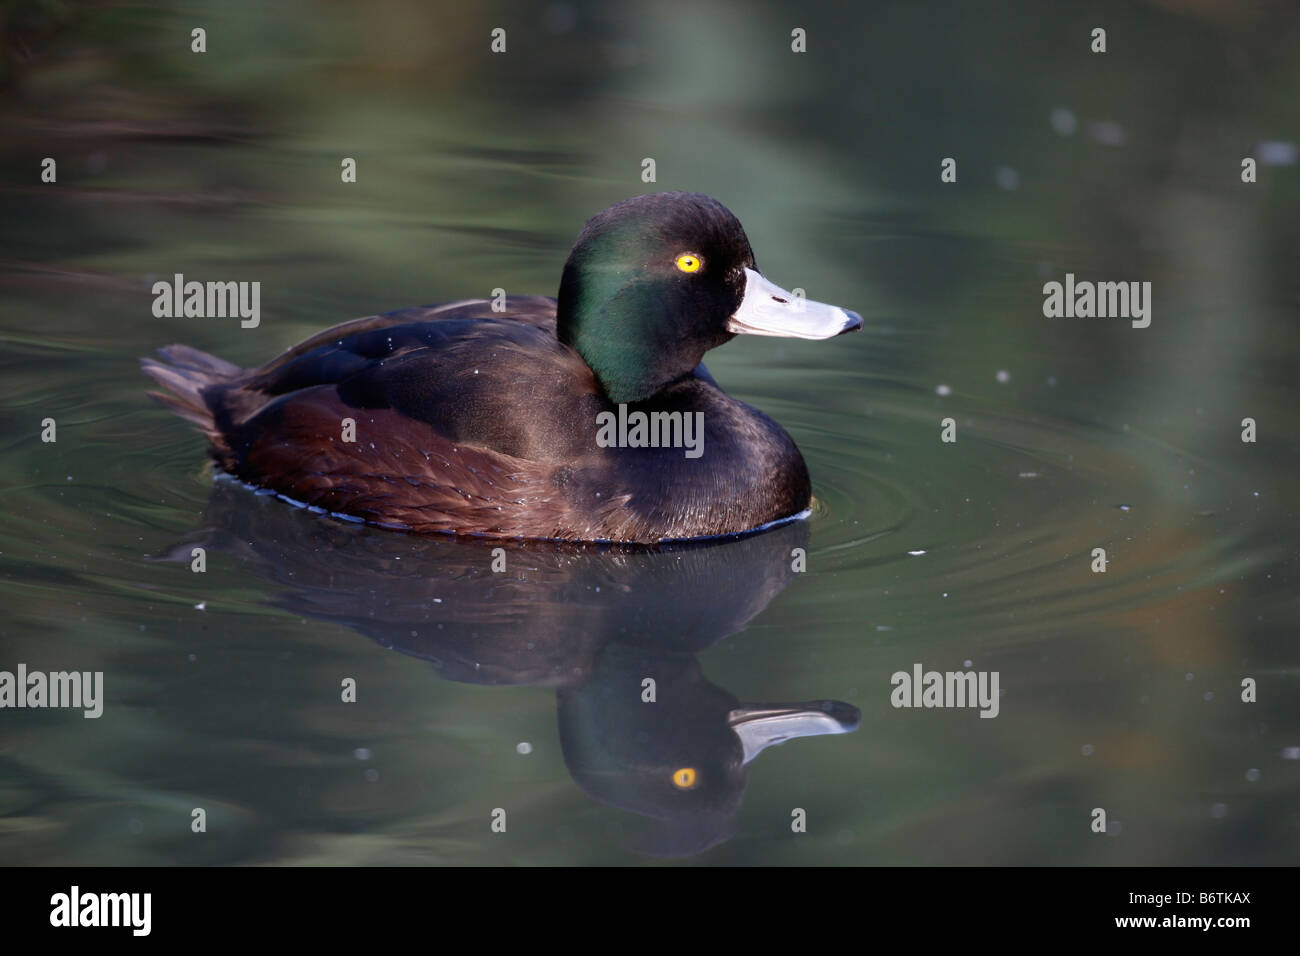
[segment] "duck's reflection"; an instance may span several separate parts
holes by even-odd
[[[236,553],[281,589],[276,604],[302,615],[344,623],[388,648],[430,662],[445,678],[473,684],[550,686],[557,690],[560,740],[567,768],[591,797],[655,821],[632,842],[641,853],[680,856],[699,852],[728,838],[746,785],[748,764],[767,746],[797,737],[848,732],[858,726],[858,709],[838,701],[746,705],[704,676],[695,654],[746,625],[791,581],[793,548],[807,548],[808,526],[800,521],[758,535],[718,543],[648,550],[590,546],[557,546],[400,535],[316,517],[228,482],[218,482],[201,536],[171,553],[188,562],[192,543]]]

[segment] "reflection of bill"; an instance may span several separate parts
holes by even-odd
[[[384,534],[282,507],[231,482],[218,482],[201,537],[173,548],[167,558],[188,562],[194,544],[235,552],[281,591],[274,603],[299,614],[345,624],[388,648],[430,662],[445,678],[471,684],[549,686],[557,690],[560,739],[567,767],[577,783],[595,799],[657,821],[632,844],[643,853],[680,856],[699,852],[728,838],[746,785],[748,764],[766,747],[797,737],[852,731],[860,719],[856,708],[838,701],[750,705],[705,678],[695,654],[743,628],[791,581],[791,552],[808,547],[808,525],[800,520],[762,533],[713,543],[645,548],[586,545],[506,545],[508,573],[493,573],[493,554],[502,541]]]

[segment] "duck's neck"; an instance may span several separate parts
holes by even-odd
[[[592,370],[612,403],[647,401],[675,381],[691,374],[707,351],[735,338],[722,321],[701,321],[701,317],[716,313],[715,303],[683,301],[680,297],[667,297],[661,284],[645,278],[630,277],[626,269],[593,267],[571,257],[564,271],[557,301],[557,339],[575,350]]]

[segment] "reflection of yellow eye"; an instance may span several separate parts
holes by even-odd
[[[677,770],[673,773],[672,780],[674,785],[680,789],[690,789],[694,787],[696,783],[696,772],[694,768],[690,767],[685,767]]]
[[[697,255],[689,253],[684,253],[676,257],[675,262],[677,268],[681,271],[687,273],[693,273],[698,271],[702,265],[702,260]]]

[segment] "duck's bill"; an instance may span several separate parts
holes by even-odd
[[[823,339],[863,328],[863,322],[859,314],[832,305],[807,300],[783,289],[753,270],[746,268],[745,292],[740,306],[728,321],[728,331],[735,333],[813,339]]]
[[[732,710],[729,715],[729,723],[733,732],[740,738],[744,754],[743,761],[746,765],[765,748],[794,738],[851,732],[857,729],[860,719],[858,708],[840,701],[825,701],[817,703],[782,705],[749,705]]]

